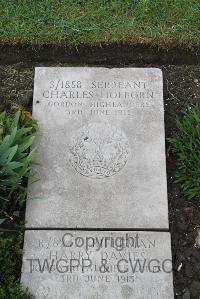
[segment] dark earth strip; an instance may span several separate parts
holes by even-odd
[[[134,46],[123,44],[113,44],[111,45],[103,44],[100,46],[92,47],[83,45],[69,48],[47,45],[42,47],[41,45],[32,47],[27,45],[0,45],[0,64],[13,64],[21,61],[31,63],[34,61],[41,62],[50,62],[54,63],[57,61],[64,63],[72,63],[73,65],[90,64],[100,65],[105,64],[108,66],[117,65],[119,67],[125,64],[135,63],[138,65],[153,63],[160,64],[171,64],[180,65],[185,64],[189,65],[198,63],[200,55],[199,49],[195,49],[191,52],[180,48],[166,49],[138,45]]]

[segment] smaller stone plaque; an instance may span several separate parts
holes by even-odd
[[[80,231],[68,230],[58,231],[52,230],[32,231],[26,231],[25,237],[24,256],[22,274],[22,282],[32,293],[38,299],[48,298],[49,299],[123,299],[127,298],[138,299],[170,299],[174,298],[173,293],[172,268],[171,257],[170,234],[166,232],[162,232],[106,231]]]

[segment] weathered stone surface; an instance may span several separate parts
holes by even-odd
[[[27,207],[26,217],[28,227],[99,228],[168,228],[168,216],[166,178],[163,108],[163,91],[162,74],[159,69],[151,68],[129,68],[117,69],[76,67],[62,68],[49,68],[41,67],[36,69],[34,88],[33,116],[38,120],[41,132],[38,142],[38,164],[34,168],[41,179],[31,187]]]
[[[101,231],[64,231],[56,230],[44,231],[44,230],[26,231],[25,238],[22,283],[39,299],[47,298],[50,299],[122,299],[126,298],[135,299],[173,299],[173,288],[171,268],[171,257],[170,234],[163,232],[141,232],[125,231],[117,232],[113,231],[107,232]]]

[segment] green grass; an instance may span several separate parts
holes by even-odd
[[[0,0],[0,42],[14,44],[18,43],[29,44],[60,44],[69,46],[82,44],[93,45],[116,43],[155,45],[168,48],[177,46],[187,48],[197,48],[200,44],[200,0],[109,0],[43,0]]]
[[[185,196],[190,199],[193,198],[200,198],[200,105],[196,105],[189,110],[182,119],[177,121],[177,134],[172,138],[170,140],[173,152],[177,155],[177,167],[176,176],[177,182],[181,184],[182,190]]]

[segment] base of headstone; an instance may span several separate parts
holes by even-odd
[[[30,230],[25,233],[24,255],[22,273],[22,282],[24,286],[29,288],[30,292],[38,299],[48,298],[49,299],[121,299],[125,298],[140,299],[174,299],[173,288],[170,234],[166,232],[114,231],[47,230]]]

